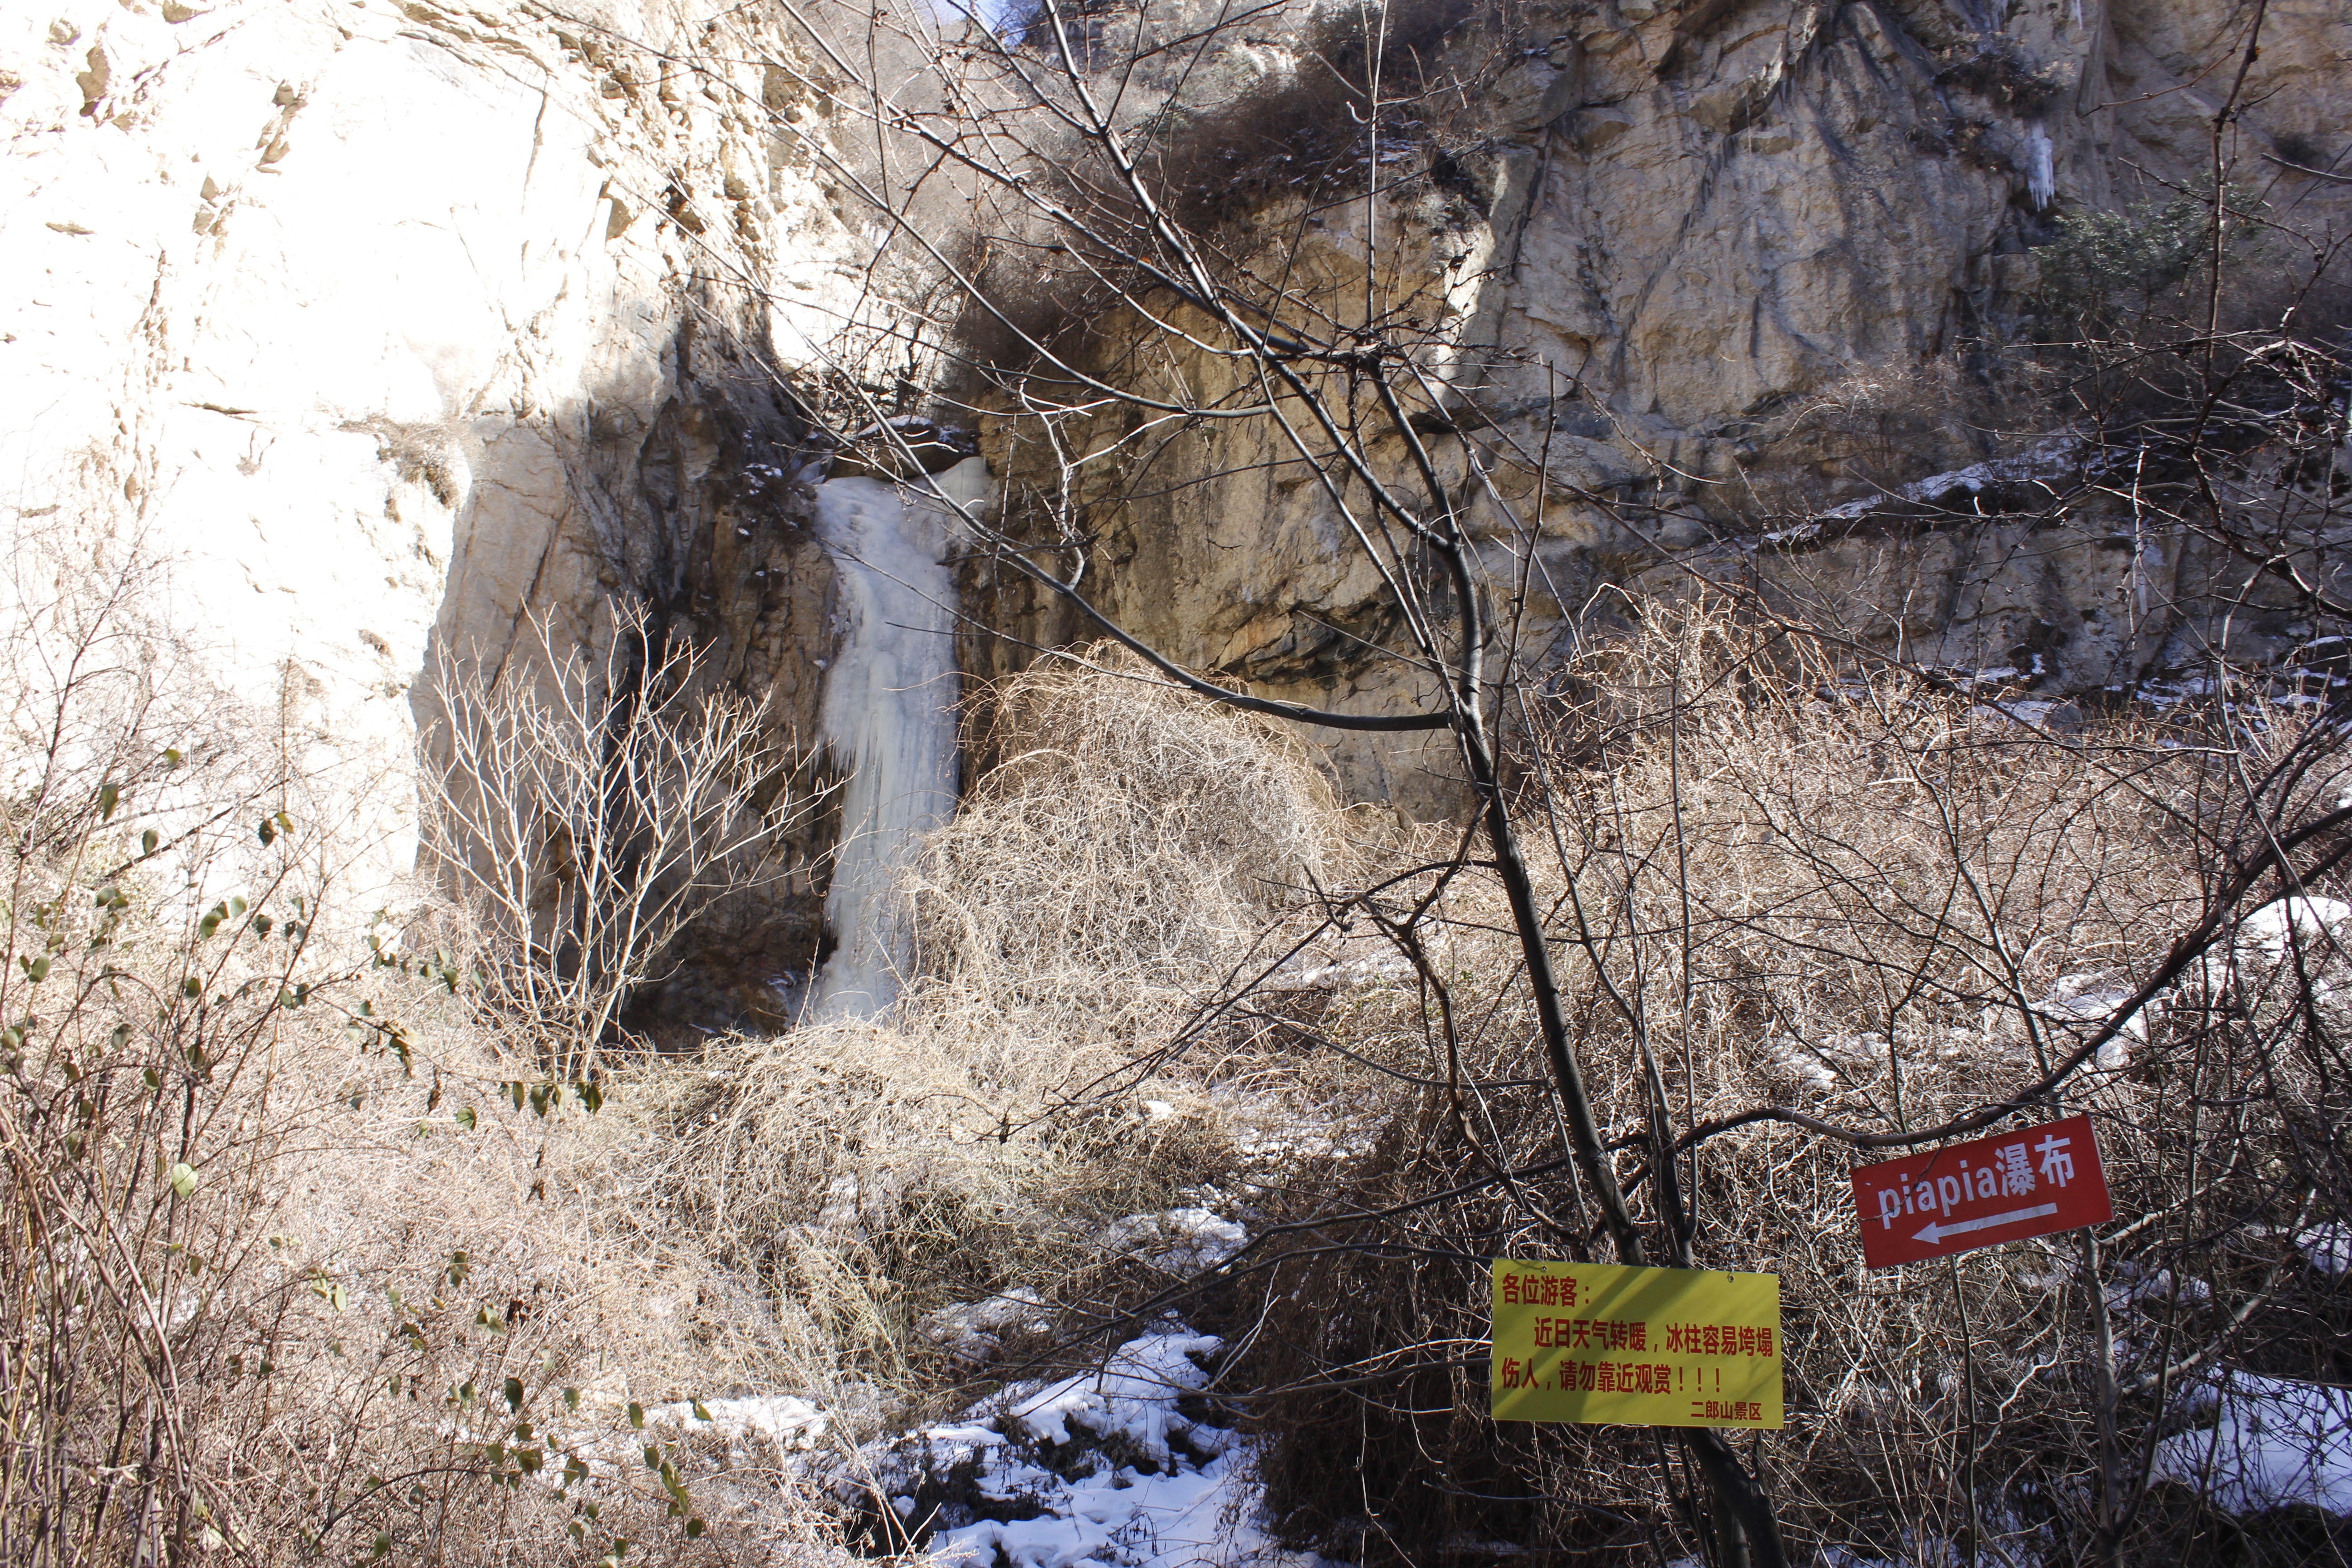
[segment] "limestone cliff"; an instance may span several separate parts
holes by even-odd
[[[782,121],[811,114],[763,65],[785,42],[743,13],[655,3],[577,19],[522,6],[439,7],[418,0],[232,0],[217,5],[64,0],[54,11],[13,7],[0,25],[0,110],[9,135],[0,215],[0,501],[17,524],[136,535],[173,564],[183,619],[232,687],[278,710],[310,766],[339,773],[368,883],[383,885],[413,854],[411,687],[433,648],[497,664],[526,615],[553,616],[559,637],[593,638],[605,596],[627,592],[722,647],[725,673],[762,695],[782,728],[810,731],[827,639],[829,569],[790,496],[805,426],[780,380],[855,309],[859,246],[836,218]],[[785,945],[816,940],[805,920]]]

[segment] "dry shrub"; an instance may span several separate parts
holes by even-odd
[[[663,1184],[678,1197],[683,1223],[761,1288],[812,1384],[872,1383],[887,1399],[919,1402],[950,1367],[918,1324],[940,1308],[1029,1290],[1052,1327],[1168,1281],[1105,1256],[1101,1237],[1118,1218],[1174,1205],[1237,1170],[1234,1116],[1278,1100],[1285,1086],[1220,1065],[1162,1065],[1150,1048],[1231,975],[1319,917],[1295,913],[1306,885],[1344,872],[1360,857],[1327,784],[1286,736],[1148,679],[1106,651],[1040,666],[992,694],[992,738],[1004,756],[908,874],[918,933],[919,973],[906,1000],[878,1020],[831,1022],[714,1047],[698,1071],[671,1079],[662,1115],[674,1155]]]
[[[2336,806],[2348,768],[2334,730],[2244,706],[2155,725],[2117,718],[2053,733],[2051,704],[2011,704],[1891,671],[1858,671],[1791,628],[1742,623],[1719,605],[1643,604],[1627,637],[1587,648],[1534,744],[1526,831],[1552,850],[1540,870],[1590,1086],[1640,1213],[1663,1225],[1643,1053],[1655,1054],[1674,1124],[1703,1126],[1771,1105],[1868,1132],[1923,1127],[2006,1096],[2075,1049],[2209,914],[2220,868]],[[2218,1361],[2286,1375],[2340,1378],[2344,1282],[2304,1267],[2289,1237],[2344,1209],[2342,1000],[2317,958],[2302,978],[2254,936],[2220,948],[2025,1122],[2089,1110],[2122,1216],[2099,1250],[2063,1236],[1891,1274],[1863,1271],[1846,1171],[1878,1155],[1769,1120],[1714,1134],[1674,1162],[1696,1265],[1778,1273],[1789,1344],[1790,1426],[1759,1451],[1795,1550],[1824,1544],[1919,1560],[1962,1542],[2055,1561],[2094,1549],[2103,1514],[2118,1538],[2150,1542],[2193,1522],[2173,1506],[2139,1506],[2147,1443],[2197,1418],[2193,1394]],[[1484,1418],[1486,1258],[1603,1257],[1599,1228],[1565,1173],[1497,1184],[1492,1171],[1557,1161],[1559,1137],[1501,898],[1473,867],[1432,910],[1415,1005],[1327,1016],[1322,1028],[1368,1058],[1423,1062],[1430,1088],[1396,1091],[1393,1127],[1339,1209],[1470,1194],[1378,1224],[1331,1222],[1262,1289],[1274,1306],[1244,1377],[1270,1391],[1262,1414],[1280,1437],[1268,1473],[1293,1531],[1384,1562],[1498,1540],[1579,1554],[1697,1541],[1688,1477],[1670,1445],[1605,1428],[1495,1426]],[[2099,1365],[2114,1337],[2116,1482],[2100,1483]]]
[[[751,1560],[793,1542],[800,1504],[774,1472],[681,1483],[686,1503],[642,1463],[643,1444],[624,1410],[769,1375],[775,1357],[694,1241],[667,1232],[627,1152],[642,1124],[499,1055],[432,984],[457,974],[363,947],[330,807],[349,782],[310,779],[284,756],[278,723],[224,693],[153,606],[167,600],[168,574],[128,541],[54,539],[20,536],[7,584],[19,624],[0,668],[4,908],[0,908],[0,1152],[8,1189],[0,1230],[0,1561],[68,1563],[232,1562],[555,1563],[635,1541],[680,1561]]]
[[[992,742],[1003,761],[976,785],[953,823],[934,837],[913,881],[919,967],[927,986],[1055,1039],[1141,1038],[1224,978],[1274,916],[1352,868],[1346,821],[1328,785],[1295,742],[1255,717],[1224,710],[1147,675],[1139,662],[1105,646],[1075,659],[1047,660],[1008,681],[993,697]]]

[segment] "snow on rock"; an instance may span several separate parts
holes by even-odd
[[[1809,543],[1821,537],[1824,522],[1858,521],[1891,500],[1947,506],[1965,496],[1979,495],[1987,489],[2053,479],[2064,473],[2078,456],[2082,442],[2070,433],[2046,438],[2019,456],[1989,461],[1936,475],[1904,486],[1890,495],[1867,497],[1836,506],[1801,523],[1761,535],[1765,545],[1783,548]]]
[[[1054,1381],[1015,1384],[946,1424],[910,1434],[882,1450],[867,1450],[856,1472],[840,1478],[845,1495],[887,1496],[898,1520],[938,1562],[963,1568],[1196,1568],[1283,1564],[1286,1568],[1322,1568],[1322,1558],[1284,1549],[1265,1532],[1253,1444],[1181,1412],[1178,1402],[1203,1388],[1222,1341],[1171,1321],[1117,1349],[1100,1369]]]
[[[915,1325],[920,1333],[942,1346],[958,1360],[975,1364],[984,1363],[1001,1352],[1003,1336],[1018,1331],[1042,1334],[1051,1327],[1041,1296],[1030,1289],[1019,1288],[1002,1295],[978,1301],[955,1304],[924,1315]]]
[[[2352,1514],[2352,1390],[2231,1371],[2221,1375],[2203,1394],[2215,1423],[2164,1440],[2156,1449],[2154,1476],[2196,1487],[2218,1507],[2237,1515],[2296,1505],[2315,1506],[2334,1514]]]
[[[1105,1252],[1135,1257],[1164,1273],[1189,1279],[1216,1267],[1248,1244],[1246,1228],[1201,1207],[1181,1207],[1158,1213],[1132,1215],[1117,1221],[1097,1238]]]

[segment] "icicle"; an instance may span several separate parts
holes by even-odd
[[[2029,195],[2036,211],[2047,208],[2054,194],[2053,145],[2047,130],[2035,124],[2027,131],[2029,161],[2028,180]]]
[[[958,689],[952,574],[942,563],[961,523],[950,507],[874,479],[845,479],[819,487],[815,532],[834,558],[845,634],[828,673],[819,715],[823,740],[850,773],[842,796],[842,832],[824,915],[837,943],[816,980],[811,1016],[818,1020],[871,1016],[894,1001],[909,953],[909,931],[898,895],[897,876],[916,840],[951,812],[957,786],[956,737]],[[985,464],[972,458],[933,481],[940,494],[967,504],[986,493]]]

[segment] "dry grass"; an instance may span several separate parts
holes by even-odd
[[[976,786],[951,825],[935,837],[913,882],[919,968],[935,997],[982,1009],[1064,1039],[1143,1038],[1225,976],[1276,913],[1305,902],[1311,888],[1349,876],[1358,857],[1333,791],[1294,742],[1255,717],[1223,710],[1153,679],[1131,658],[1106,644],[1075,658],[1046,660],[993,693],[992,740],[1003,761]]]
[[[626,1406],[705,1394],[715,1381],[774,1384],[775,1346],[691,1236],[670,1231],[634,1156],[644,1124],[588,1104],[478,1034],[430,964],[379,961],[343,896],[354,847],[332,831],[340,781],[309,778],[278,749],[277,723],[207,683],[205,663],[157,614],[169,574],[128,542],[103,540],[95,574],[86,541],[20,536],[7,584],[20,624],[0,674],[4,908],[0,908],[0,1152],[9,1193],[0,1220],[0,1560],[56,1564],[374,1559],[425,1563],[576,1562],[630,1540],[677,1561],[761,1561],[813,1542],[796,1490],[778,1471],[713,1479],[680,1505],[644,1465]]]

